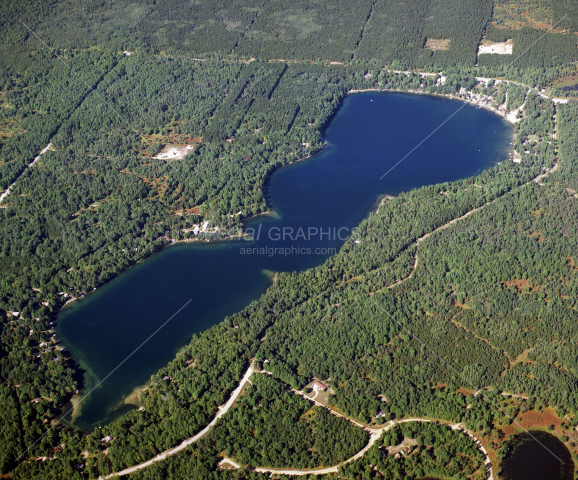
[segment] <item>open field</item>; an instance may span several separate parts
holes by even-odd
[[[426,41],[425,48],[435,51],[438,50],[449,50],[450,46],[450,39],[427,39]]]
[[[550,3],[537,0],[522,0],[514,2],[505,0],[507,1],[497,1],[493,11],[491,22],[495,28],[510,29],[520,29],[526,27],[541,29],[548,29],[552,27],[552,9]]]
[[[488,54],[511,55],[513,52],[513,42],[510,38],[507,42],[492,42],[487,40],[483,40],[478,50],[478,55],[483,54]]]
[[[184,158],[186,154],[191,152],[195,148],[191,145],[166,145],[157,156],[153,157],[154,158],[166,160],[179,160]]]

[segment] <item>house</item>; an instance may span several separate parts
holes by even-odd
[[[109,442],[112,438],[111,436],[107,436],[101,439],[102,444],[103,443]]]
[[[313,384],[313,390],[317,391],[322,390],[320,391],[325,391],[328,387],[320,382],[316,381]]]
[[[377,419],[385,415],[385,412],[382,410],[378,412],[376,416],[376,420]]]

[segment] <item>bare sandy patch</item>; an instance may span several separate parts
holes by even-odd
[[[157,156],[152,158],[167,160],[179,160],[184,158],[186,154],[192,152],[195,146],[189,145],[166,145]]]
[[[560,427],[561,420],[551,408],[544,408],[542,411],[530,410],[518,415],[515,420],[517,422],[513,425],[508,425],[501,428],[505,436],[506,436],[518,433],[522,429],[541,429],[545,428],[549,425],[554,425],[555,429],[554,433],[561,434],[563,433]]]
[[[437,50],[449,50],[450,43],[450,39],[426,39],[425,48],[428,49],[436,51]]]
[[[478,55],[483,54],[488,54],[511,55],[513,52],[513,41],[514,40],[510,39],[505,42],[498,43],[496,42],[492,42],[487,40],[483,40],[478,50]]]
[[[80,401],[81,403],[83,397],[82,396],[79,392],[76,392],[72,397],[70,401],[72,406],[72,412],[70,417],[73,422],[77,419],[80,413]]]
[[[140,406],[140,394],[142,393],[143,389],[146,386],[142,385],[137,387],[124,399],[122,403],[125,405],[129,405]]]
[[[238,28],[242,26],[242,22],[240,21],[236,21],[234,22],[230,21],[226,21],[225,23],[227,30],[233,30]]]
[[[521,292],[523,292],[524,287],[531,287],[530,281],[526,279],[512,279],[512,280],[504,282],[502,282],[505,286],[509,288],[512,284],[513,285]]]
[[[531,347],[526,349],[514,359],[510,361],[510,369],[518,363],[528,363],[532,364],[536,363],[530,360],[529,361],[528,354],[532,351],[533,347]]]
[[[411,439],[404,436],[402,443],[396,446],[391,446],[387,448],[389,454],[406,453],[414,446],[418,445],[417,439]]]

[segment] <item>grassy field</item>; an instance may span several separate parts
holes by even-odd
[[[524,27],[529,27],[539,29],[548,29],[552,27],[552,8],[550,2],[546,2],[538,0],[521,0],[515,1],[497,1],[494,7],[491,23],[495,28],[512,29],[520,29]]]

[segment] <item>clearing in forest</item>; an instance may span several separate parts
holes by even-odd
[[[513,52],[513,41],[514,40],[510,39],[505,42],[498,43],[487,40],[483,40],[478,50],[478,55],[483,54],[488,54],[511,55]]]
[[[552,26],[552,8],[550,2],[545,2],[541,0],[518,0],[510,2],[496,3],[494,7],[491,21],[493,28],[512,29],[521,29],[525,27],[529,27],[539,29],[550,29]]]
[[[522,293],[525,287],[531,288],[530,281],[526,279],[512,279],[512,280],[504,282],[502,283],[508,288],[512,285],[513,285]]]
[[[542,411],[530,410],[520,414],[516,418],[516,422],[515,424],[502,427],[505,436],[517,433],[522,429],[543,429],[550,425],[554,425],[556,430],[552,433],[562,434],[560,427],[561,419],[557,416],[552,408],[544,408]]]
[[[425,48],[428,49],[435,51],[442,50],[449,50],[450,43],[450,39],[426,39]]]
[[[154,158],[166,160],[179,160],[185,157],[186,154],[191,152],[195,147],[192,145],[166,145],[156,157],[152,157]]]

